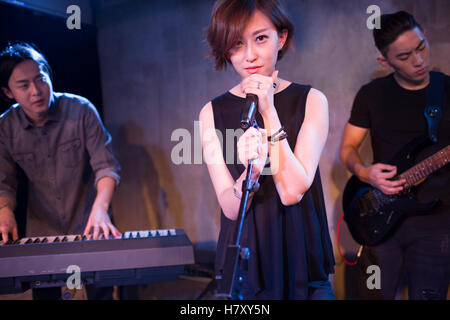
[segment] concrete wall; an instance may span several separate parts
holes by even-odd
[[[189,159],[194,162],[194,149],[200,147],[194,124],[203,105],[211,99],[232,87],[240,79],[231,71],[215,72],[213,60],[205,57],[209,49],[204,39],[204,29],[207,25],[213,1],[153,0],[149,1],[114,1],[108,6],[102,7],[98,15],[98,36],[104,104],[104,119],[113,136],[115,150],[123,168],[122,183],[114,199],[114,215],[118,226],[123,230],[173,227],[185,229],[190,238],[199,248],[214,250],[219,228],[219,209],[205,164],[174,164],[171,158],[172,151],[179,142],[170,140],[174,131],[184,127],[192,137],[192,153]],[[279,63],[280,76],[295,82],[311,84],[328,96],[330,110],[330,133],[320,164],[329,219],[330,232],[334,243],[337,223],[342,214],[341,192],[349,176],[338,160],[338,149],[344,126],[348,118],[353,98],[361,85],[384,73],[376,62],[377,52],[373,44],[371,32],[365,25],[370,14],[365,13],[368,5],[377,4],[384,13],[402,9],[410,11],[424,25],[431,45],[432,65],[450,74],[450,19],[450,2],[446,0],[287,0],[285,3],[296,29],[294,49]],[[335,287],[338,298],[343,298],[344,265],[336,253],[338,266]],[[341,232],[343,252],[355,252],[358,248],[343,225]],[[370,151],[365,147],[366,160],[370,161]]]

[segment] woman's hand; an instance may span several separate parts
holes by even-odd
[[[257,129],[251,126],[239,139],[237,143],[237,147],[238,155],[239,159],[243,165],[247,168],[249,161],[253,159],[253,169],[251,178],[253,182],[257,180],[262,172],[267,161],[268,149],[267,133],[265,129]]]
[[[249,76],[242,81],[240,85],[241,89],[244,94],[252,93],[258,96],[259,108],[259,112],[263,115],[271,110],[274,106],[274,95],[275,89],[273,85],[277,83],[278,71],[279,70],[275,70],[271,76],[265,76],[258,74],[253,74]]]

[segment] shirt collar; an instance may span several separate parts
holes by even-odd
[[[61,115],[60,109],[59,106],[59,100],[53,92],[52,94],[52,101],[50,105],[46,123],[47,122],[52,121],[60,121]]]

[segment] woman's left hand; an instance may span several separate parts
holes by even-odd
[[[265,76],[258,74],[253,74],[249,76],[242,81],[240,85],[241,89],[244,94],[254,94],[258,96],[259,108],[259,112],[263,115],[271,110],[271,108],[274,108],[274,83],[277,83],[278,71],[279,70],[275,70],[271,76]]]

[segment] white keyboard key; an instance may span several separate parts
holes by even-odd
[[[166,229],[162,229],[158,230],[158,232],[160,236],[167,236],[168,234],[168,230]]]
[[[145,238],[149,237],[149,231],[139,231],[139,234],[141,238]]]

